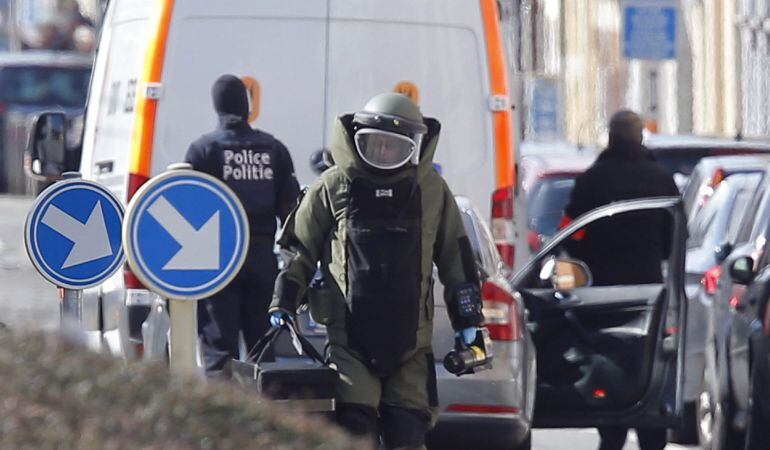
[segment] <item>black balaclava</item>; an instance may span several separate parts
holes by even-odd
[[[234,75],[227,74],[219,77],[214,84],[212,88],[212,96],[214,107],[218,115],[230,115],[237,116],[245,120],[248,118],[249,110],[249,104],[246,89],[242,81]]]

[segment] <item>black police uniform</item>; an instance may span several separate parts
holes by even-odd
[[[204,135],[190,145],[185,160],[195,169],[209,174],[223,181],[237,194],[248,216],[251,236],[249,250],[243,267],[235,279],[219,293],[198,303],[198,331],[202,341],[206,372],[211,375],[219,373],[230,359],[238,356],[238,333],[242,331],[247,348],[251,348],[268,329],[269,323],[266,317],[277,272],[277,262],[273,249],[278,217],[282,222],[295,205],[299,190],[290,154],[282,143],[269,134],[251,128],[247,121],[249,107],[245,89],[241,81],[233,76],[222,76],[215,84],[212,90],[214,105],[219,117],[219,125],[215,131]]]

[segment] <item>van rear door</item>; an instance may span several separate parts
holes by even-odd
[[[481,12],[477,2],[458,0],[429,1],[393,0],[385,2],[366,2],[347,0],[330,0],[328,73],[326,97],[329,122],[328,127],[332,126],[334,116],[359,110],[374,94],[396,91],[406,93],[419,103],[423,114],[437,118],[442,124],[440,143],[434,159],[455,194],[469,197],[474,205],[481,210],[483,217],[489,217],[490,195],[495,189],[495,155],[493,150],[492,114],[488,107],[489,85]],[[329,127],[324,141],[327,147],[331,136]]]
[[[210,0],[187,0],[176,2],[168,37],[162,85],[162,96],[158,104],[158,118],[156,123],[152,165],[152,173],[162,172],[169,163],[181,161],[190,143],[203,133],[212,130],[217,124],[210,93],[212,84],[222,74],[231,73],[249,80],[253,101],[252,125],[273,135],[284,143],[291,152],[300,183],[310,183],[315,177],[309,167],[309,155],[323,146],[324,112],[324,87],[327,10],[326,2],[309,2],[302,0],[261,0],[257,2],[237,0],[218,0],[214,9]]]

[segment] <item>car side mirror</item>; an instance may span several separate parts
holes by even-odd
[[[754,260],[749,256],[744,256],[736,259],[731,263],[729,269],[732,280],[736,283],[744,285],[748,285],[753,279],[755,275],[753,268],[754,266]]]
[[[730,243],[725,241],[715,247],[714,252],[715,250],[715,257],[718,263],[723,262],[729,255],[733,249],[733,245]]]
[[[77,169],[74,165],[73,158],[67,147],[67,116],[61,112],[44,112],[34,117],[30,133],[29,140],[24,159],[25,171],[30,178],[42,181],[58,180],[64,172]]]
[[[549,281],[554,289],[560,291],[568,291],[578,288],[590,286],[592,283],[592,277],[589,269],[585,263],[576,259],[552,257],[545,261],[539,274],[541,281],[545,282]]]

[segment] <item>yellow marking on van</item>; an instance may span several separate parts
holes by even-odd
[[[153,20],[152,32],[142,74],[139,82],[134,127],[131,145],[130,164],[129,168],[131,173],[143,176],[149,177],[151,173],[152,154],[157,108],[157,98],[147,98],[146,89],[152,83],[160,83],[161,81],[169,28],[174,4],[174,0],[159,0],[160,5]]]
[[[490,78],[491,95],[500,96],[510,98],[508,75],[505,63],[505,57],[500,28],[498,10],[496,0],[480,0],[484,27]],[[497,169],[497,189],[515,185],[516,180],[514,171],[513,121],[512,110],[507,109],[493,112],[493,123],[494,127]]]
[[[406,96],[411,99],[414,103],[419,105],[420,96],[418,87],[413,83],[409,81],[401,81],[394,87],[394,92],[402,94]]]
[[[254,123],[260,114],[261,88],[259,82],[251,76],[243,76],[241,79],[245,86],[249,96],[251,104],[250,112],[248,118],[248,123]]]

